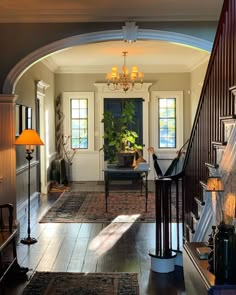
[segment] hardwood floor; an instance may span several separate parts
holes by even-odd
[[[140,295],[160,295],[164,294],[173,295],[185,295],[185,290],[182,267],[177,266],[175,272],[167,274],[161,274],[150,271],[151,260],[148,254],[149,250],[155,246],[154,240],[155,224],[151,223],[118,224],[82,223],[77,224],[73,223],[63,224],[44,224],[37,222],[40,218],[48,209],[57,198],[57,194],[41,195],[31,210],[31,236],[37,239],[37,243],[29,246],[19,243],[17,247],[18,257],[18,262],[23,266],[30,268],[29,279],[35,271],[70,272],[137,272],[139,276]],[[94,182],[84,183],[72,183],[71,190],[79,190],[100,191],[104,189],[103,185]],[[25,284],[19,284],[6,289],[6,295],[21,295]],[[26,224],[26,215],[21,222],[20,233],[21,238],[25,236],[27,227]],[[152,185],[148,187],[153,189]]]

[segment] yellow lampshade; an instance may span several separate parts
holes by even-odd
[[[112,68],[112,72],[118,72],[118,67],[117,66],[113,66]]]
[[[137,73],[138,73],[138,67],[136,66],[132,66],[132,72]]]
[[[137,74],[134,72],[133,71],[130,75],[131,80],[133,81],[137,78]]]
[[[43,141],[42,141],[37,133],[34,129],[25,129],[16,140],[15,143],[17,145],[44,145]]]
[[[139,71],[138,76],[140,79],[143,79],[144,75],[141,71],[140,73]]]
[[[107,73],[106,78],[106,80],[111,80],[112,76],[111,73]]]
[[[223,183],[222,182],[220,177],[209,177],[207,181],[206,190],[206,191],[213,192],[220,192],[224,191]]]

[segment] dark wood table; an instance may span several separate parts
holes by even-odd
[[[131,180],[135,177],[133,176],[138,176],[141,182],[141,187],[144,186],[145,190],[145,210],[147,211],[148,190],[148,174],[150,170],[151,169],[141,169],[127,168],[115,166],[108,166],[104,168],[105,191],[106,213],[107,211],[107,203],[109,195],[110,188],[110,184],[112,180]]]

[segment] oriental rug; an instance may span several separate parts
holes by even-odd
[[[42,223],[99,223],[122,222],[155,222],[155,197],[154,193],[148,193],[148,200],[147,213],[145,210],[145,195],[135,192],[110,192],[108,200],[108,211],[105,210],[105,196],[103,192],[77,192],[73,191],[71,192],[64,192],[43,217],[40,221]],[[173,219],[174,222],[176,219],[176,211],[173,205],[171,207]]]
[[[35,274],[26,287],[23,292],[22,295],[82,295],[116,295],[120,294],[125,295],[139,295],[139,288],[137,276],[137,273],[68,273],[40,272],[36,272]]]

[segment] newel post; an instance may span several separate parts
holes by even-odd
[[[171,190],[172,180],[169,178],[165,178],[161,179],[155,179],[155,200],[156,222],[156,226],[155,249],[150,250],[149,254],[151,258],[151,269],[156,272],[162,273],[166,273],[171,272],[175,270],[175,262],[177,254],[171,250],[171,228],[172,224],[171,221],[172,217],[171,200]]]

